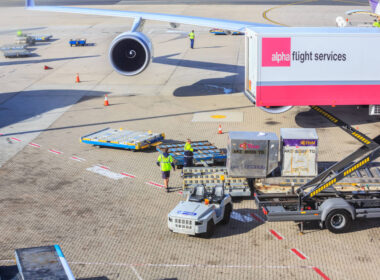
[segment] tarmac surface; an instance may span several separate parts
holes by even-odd
[[[244,64],[244,36],[213,36],[207,29],[183,25],[174,31],[161,22],[147,22],[143,30],[154,44],[154,60],[139,76],[125,77],[114,72],[108,62],[107,54],[109,45],[113,38],[130,27],[132,20],[91,16],[49,14],[37,12],[28,12],[19,7],[0,8],[0,44],[12,43],[19,28],[30,34],[54,34],[54,41],[35,45],[35,57],[16,59],[0,58],[0,195],[0,236],[0,276],[7,280],[15,271],[13,256],[16,248],[59,244],[76,278],[84,280],[131,279],[378,279],[380,251],[380,220],[358,221],[350,232],[338,235],[310,226],[301,236],[296,223],[267,223],[250,198],[234,203],[235,216],[244,217],[231,220],[230,225],[218,227],[212,239],[203,239],[170,233],[167,226],[167,215],[183,197],[179,192],[182,182],[178,171],[173,172],[170,183],[172,190],[168,195],[158,185],[163,183],[156,163],[158,153],[154,150],[139,152],[95,147],[78,142],[80,137],[107,127],[165,132],[167,140],[183,141],[189,137],[193,140],[208,140],[221,148],[226,147],[227,132],[244,130],[278,132],[283,127],[316,127],[319,138],[319,161],[338,161],[360,146],[355,140],[305,107],[298,107],[279,115],[271,115],[253,107],[243,94]],[[291,26],[334,26],[336,16],[359,6],[263,5],[218,5],[205,9],[203,5],[119,5],[111,8],[244,20],[268,23],[263,13],[270,19]],[[326,108],[372,138],[380,132],[379,119],[368,116],[368,109],[349,107]],[[217,134],[219,124],[211,121],[192,121],[196,113],[221,113],[242,116],[221,124],[225,134]],[[92,46],[69,48],[68,39],[85,37]],[[194,50],[189,49],[187,33],[195,28],[196,41]],[[118,180],[104,174],[129,174]],[[110,106],[103,107],[104,94],[108,94]],[[92,172],[95,166],[103,166],[103,174]],[[78,72],[82,83],[74,82]],[[45,64],[53,69],[44,71]]]

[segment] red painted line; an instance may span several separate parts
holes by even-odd
[[[307,258],[307,257],[297,249],[296,248],[292,248],[291,250],[290,248],[290,251],[300,258],[302,260],[308,259]]]
[[[154,182],[150,181],[145,183],[148,184],[158,187],[163,188],[164,188],[164,186]]]
[[[269,233],[270,233],[274,236],[279,240],[283,240],[284,239],[280,234],[275,231],[276,230],[271,229],[270,231],[269,229]]]
[[[330,278],[325,275],[321,270],[316,267],[312,267],[314,271],[320,275],[324,280],[330,280]]]
[[[264,220],[255,214],[254,213],[250,213],[251,216],[257,221],[262,223],[266,222]]]
[[[10,139],[20,142],[21,142],[21,140],[17,138],[11,137]]]
[[[37,144],[33,143],[29,143],[29,145],[35,147],[40,148],[41,146]]]
[[[58,155],[62,154],[62,152],[50,149],[49,148],[49,152],[55,153],[56,154],[60,154]]]
[[[137,177],[136,176],[129,174],[122,172],[124,173],[119,173],[121,174],[128,177],[133,178]]]
[[[101,165],[98,167],[108,170],[111,168]]]

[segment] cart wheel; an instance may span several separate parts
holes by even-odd
[[[214,233],[215,229],[215,225],[213,219],[211,219],[207,224],[207,232],[203,234],[203,237],[206,238],[211,238]]]
[[[230,216],[232,211],[232,207],[230,203],[226,205],[225,208],[224,216],[222,221],[220,222],[223,224],[228,224],[230,220]]]
[[[332,232],[335,233],[343,233],[347,231],[351,226],[352,221],[351,216],[347,211],[343,210],[334,210],[327,215],[325,223],[327,229]]]

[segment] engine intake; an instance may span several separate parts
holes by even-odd
[[[143,34],[139,32],[127,32],[121,34],[114,39],[111,44],[109,51],[109,56],[112,67],[119,73],[123,75],[128,76],[136,75],[142,72],[148,65],[151,59],[152,51],[151,43],[149,39]]]

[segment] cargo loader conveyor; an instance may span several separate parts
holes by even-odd
[[[352,221],[358,218],[380,218],[380,191],[376,190],[344,191],[339,191],[333,187],[336,183],[360,169],[367,167],[368,164],[380,157],[380,135],[373,140],[323,109],[317,106],[311,106],[311,108],[348,133],[363,144],[360,148],[342,160],[336,163],[305,184],[300,187],[293,194],[275,193],[260,194],[256,191],[254,195],[256,203],[262,210],[267,217],[268,221],[297,221],[301,222],[301,232],[303,228],[303,222],[308,221],[319,221],[321,226],[324,226],[332,232],[337,233],[345,232],[350,228]]]

